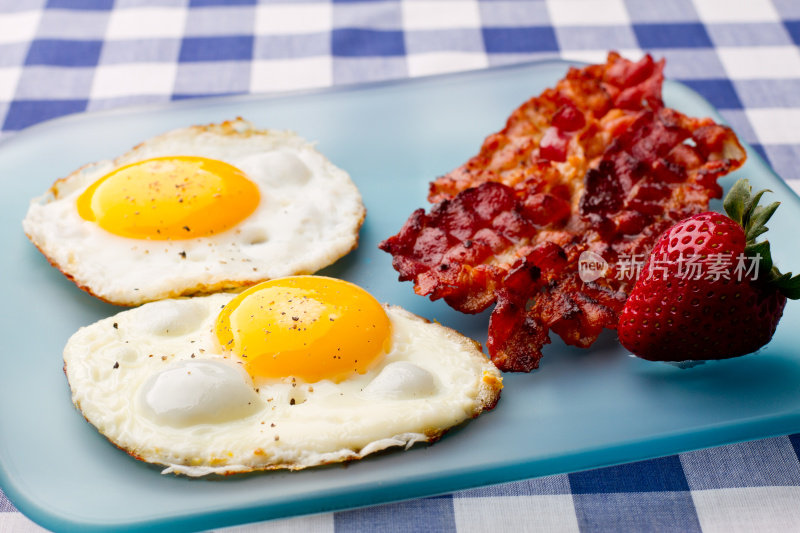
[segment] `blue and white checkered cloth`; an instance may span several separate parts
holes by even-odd
[[[635,59],[645,51],[667,59],[666,76],[682,81],[709,99],[744,140],[754,146],[786,181],[800,190],[800,1],[796,0],[675,0],[667,2],[608,0],[494,1],[462,0],[317,1],[181,0],[0,0],[0,134],[4,137],[33,124],[62,115],[128,105],[218,95],[282,91],[418,76],[554,57],[602,62],[609,48]],[[800,435],[790,435],[591,471],[543,478],[408,502],[240,527],[239,531],[520,531],[800,531]],[[40,529],[21,515],[0,491],[0,531],[34,531]]]

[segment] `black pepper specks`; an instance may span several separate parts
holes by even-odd
[[[114,322],[113,324],[113,328],[116,329],[120,328],[119,327],[117,322]]]
[[[119,366],[119,362],[115,362],[113,366],[114,369],[118,369],[120,365]]]

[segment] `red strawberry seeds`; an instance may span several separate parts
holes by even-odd
[[[620,342],[633,353],[647,360],[676,361],[730,358],[754,352],[770,341],[781,318],[787,297],[796,298],[800,295],[800,277],[781,273],[773,266],[767,241],[757,243],[755,239],[767,230],[765,224],[777,207],[777,202],[763,208],[757,204],[764,190],[751,197],[748,180],[739,180],[725,201],[726,210],[733,218],[717,213],[702,213],[679,222],[660,236],[621,314],[618,329]]]

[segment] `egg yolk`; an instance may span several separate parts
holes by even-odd
[[[338,382],[357,372],[363,374],[388,351],[390,342],[390,322],[381,304],[365,290],[346,281],[318,276],[296,276],[268,281],[257,285],[240,294],[227,304],[218,316],[215,327],[216,336],[221,346],[242,359],[246,369],[254,379],[267,378],[296,377],[310,383],[326,379]]]
[[[248,217],[256,208],[260,199],[259,189],[241,170],[225,162],[196,156],[170,156],[144,160],[121,167],[104,176],[87,188],[77,200],[78,214],[86,220],[96,222],[100,227],[113,234],[134,239],[175,240],[209,236],[229,229]]]

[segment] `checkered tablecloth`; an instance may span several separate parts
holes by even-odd
[[[114,107],[216,95],[280,91],[418,76],[555,57],[603,62],[609,48],[635,59],[645,51],[667,58],[666,76],[682,81],[709,99],[743,139],[755,147],[784,179],[800,190],[800,0],[707,0],[643,1],[604,0],[502,1],[455,0],[254,2],[247,0],[0,0],[0,121],[3,137],[42,121],[67,114]],[[596,531],[800,531],[800,435],[791,435],[586,472],[555,476],[384,506],[240,527],[239,531]],[[0,493],[0,532],[39,530]]]

